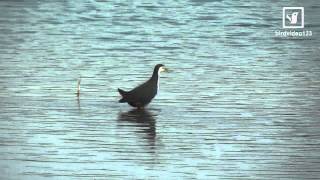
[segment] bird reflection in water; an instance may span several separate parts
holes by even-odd
[[[123,123],[120,124],[123,125],[132,126],[132,124],[136,127],[140,128],[139,129],[138,131],[135,131],[139,134],[141,134],[143,139],[147,139],[148,141],[148,145],[151,149],[155,148],[156,130],[155,115],[145,109],[134,109],[127,112],[121,113],[120,113],[118,117],[118,121],[121,122],[126,122],[125,124]]]

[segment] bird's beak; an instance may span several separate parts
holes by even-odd
[[[160,66],[160,72],[168,72],[168,69],[166,67],[162,66],[161,68]]]
[[[163,67],[163,72],[168,72],[168,68],[167,67]]]

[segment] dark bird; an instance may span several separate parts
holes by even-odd
[[[119,92],[122,97],[123,98],[118,101],[121,103],[127,103],[130,105],[139,109],[144,108],[144,106],[148,105],[151,101],[156,95],[158,91],[159,87],[159,82],[160,72],[166,71],[166,69],[163,64],[157,64],[154,68],[153,74],[152,74],[151,78],[144,83],[135,88],[130,91],[125,91],[119,88],[118,89]]]

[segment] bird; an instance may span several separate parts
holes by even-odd
[[[135,107],[139,109],[143,109],[145,106],[149,104],[156,95],[159,89],[159,84],[160,72],[162,72],[167,71],[167,70],[163,64],[157,64],[154,68],[152,75],[146,82],[136,87],[129,91],[121,90],[123,89],[118,88],[118,90],[119,94],[123,97],[119,100],[119,103],[128,103],[130,106]]]

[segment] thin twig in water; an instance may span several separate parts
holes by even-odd
[[[80,94],[80,87],[81,79],[81,75],[79,79],[78,78],[77,91],[77,95],[79,98]]]

